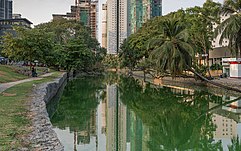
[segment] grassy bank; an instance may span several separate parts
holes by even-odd
[[[28,78],[27,76],[17,73],[15,68],[11,66],[1,65],[0,66],[0,83],[4,83],[9,82],[20,80]]]
[[[15,149],[24,147],[29,148],[29,144],[25,144],[23,139],[25,135],[27,135],[30,131],[29,127],[31,125],[29,117],[30,100],[29,96],[34,85],[40,84],[46,82],[52,81],[54,79],[58,77],[63,73],[59,72],[56,72],[51,75],[52,76],[45,77],[40,80],[23,83],[10,88],[0,94],[0,146],[0,150],[13,150]]]

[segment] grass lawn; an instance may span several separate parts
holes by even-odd
[[[29,115],[29,95],[31,92],[33,85],[34,84],[38,84],[51,81],[56,78],[60,76],[61,72],[53,72],[55,73],[48,77],[46,77],[40,80],[23,83],[10,88],[0,94],[0,150],[7,150],[5,151],[11,150],[15,150],[20,147],[23,147],[30,148],[29,144],[24,144],[24,142],[22,138],[27,135],[30,131],[29,126],[30,128],[30,121],[28,117]]]
[[[14,67],[4,65],[0,65],[0,83],[4,83],[9,82],[20,80],[28,78],[27,76],[20,74],[15,71]]]

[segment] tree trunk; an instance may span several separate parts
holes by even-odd
[[[146,80],[146,73],[144,69],[143,72],[144,76],[143,74],[144,77],[144,83]]]
[[[206,48],[205,52],[206,50],[206,63],[208,64],[206,64],[208,68],[208,76],[211,77],[212,77],[210,72],[209,59],[209,54]]]
[[[213,81],[209,80],[200,74],[195,71],[195,70],[190,67],[189,66],[189,70],[197,76],[204,81],[205,81],[215,86],[220,87],[225,89],[234,91],[239,92],[241,93],[241,90],[236,88],[231,87],[218,83],[217,83]]]

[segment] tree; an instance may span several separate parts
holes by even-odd
[[[187,68],[192,66],[192,60],[194,59],[195,55],[192,42],[190,41],[190,37],[188,32],[184,24],[181,23],[180,20],[174,19],[164,19],[161,25],[162,27],[162,34],[157,36],[152,39],[149,45],[151,45],[150,49],[153,49],[150,56],[151,60],[155,61],[156,67],[157,70],[163,73],[169,71],[172,76],[176,76],[178,74],[182,74],[184,70],[188,69]]]
[[[41,63],[43,63],[50,67],[61,68],[69,70],[67,71],[75,70],[90,71],[88,70],[101,69],[100,64],[103,59],[105,55],[105,49],[101,48],[97,40],[91,37],[90,29],[81,24],[80,22],[72,20],[60,19],[61,20],[56,20],[36,26],[36,28],[32,29],[24,29],[20,28],[16,29],[16,37],[8,33],[4,38],[3,53],[11,59],[18,61],[28,61],[32,62],[37,59]]]
[[[203,5],[203,7],[199,7],[197,6],[192,8],[188,8],[185,12],[185,18],[187,23],[190,23],[190,27],[188,29],[191,36],[191,38],[196,46],[195,50],[197,50],[196,53],[200,55],[202,58],[202,54],[205,54],[205,60],[206,60],[204,65],[206,66],[208,70],[209,76],[211,76],[210,72],[209,71],[209,52],[212,48],[211,41],[212,38],[213,40],[213,23],[218,23],[219,21],[219,13],[221,8],[221,4],[219,3],[214,2],[210,0],[207,0]]]
[[[46,33],[42,30],[36,29],[32,29],[32,30],[20,28],[16,28],[17,35],[15,36],[9,33],[8,34],[4,36],[3,43],[3,54],[11,59],[18,61],[25,61],[34,62],[34,60],[38,60],[39,62],[47,64],[51,62],[51,61],[54,57],[53,50],[54,42],[53,44],[53,38],[51,33]]]
[[[241,0],[225,0],[222,9],[222,15],[230,15],[230,17],[218,25],[218,26],[215,30],[215,36],[221,34],[220,40],[219,42],[221,45],[223,41],[226,37],[229,41],[229,43],[228,47],[230,48],[231,52],[234,52],[236,57],[241,57]]]

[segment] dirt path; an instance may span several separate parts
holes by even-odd
[[[18,84],[19,84],[23,83],[37,80],[41,80],[43,77],[47,77],[53,74],[54,73],[48,73],[43,75],[42,75],[39,77],[35,78],[31,78],[17,81],[13,82],[6,83],[0,84],[0,93],[4,92],[5,90]]]

